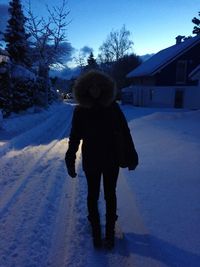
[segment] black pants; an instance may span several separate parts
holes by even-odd
[[[101,176],[103,176],[104,196],[106,203],[106,216],[107,220],[115,221],[117,219],[116,208],[117,210],[116,188],[118,175],[119,173],[119,169],[120,168],[116,167],[111,170],[99,171],[94,171],[90,172],[90,171],[85,172],[87,180],[88,188],[88,195],[87,199],[88,211],[89,215],[88,217],[90,221],[94,221],[99,220],[98,201],[100,192]]]

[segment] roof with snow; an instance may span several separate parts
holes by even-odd
[[[142,64],[132,71],[127,75],[128,78],[144,76],[149,76],[153,75],[157,72],[159,71],[171,62],[184,53],[200,42],[200,35],[196,35],[198,36],[187,38],[186,40],[167,48],[160,51]]]

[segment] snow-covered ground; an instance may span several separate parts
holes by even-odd
[[[0,130],[0,267],[109,267],[113,266],[148,267],[164,266],[177,267],[200,267],[200,231],[199,227],[200,215],[200,123],[200,111],[164,110],[141,108],[136,108],[129,106],[122,106],[130,127],[140,159],[140,164],[134,173],[121,168],[118,183],[118,215],[116,247],[112,252],[100,251],[95,251],[92,246],[89,227],[86,217],[87,213],[86,204],[86,182],[81,167],[81,153],[77,152],[77,162],[78,176],[75,180],[68,177],[64,163],[64,155],[67,148],[67,139],[69,135],[73,104],[54,104],[49,110],[22,114],[4,120]],[[102,192],[100,200],[100,207],[103,225],[105,210]]]

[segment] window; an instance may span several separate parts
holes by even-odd
[[[185,83],[186,81],[186,77],[187,65],[187,61],[185,60],[181,60],[177,62],[176,77],[176,82],[179,83]]]

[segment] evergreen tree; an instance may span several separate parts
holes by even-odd
[[[193,34],[200,34],[200,19],[199,19],[195,17],[192,19],[192,22],[197,26],[194,26],[193,30]],[[200,17],[200,12],[198,14]]]
[[[91,52],[87,60],[88,65],[91,66],[95,65],[96,63],[96,59],[95,61],[94,56],[92,52]]]
[[[87,71],[93,69],[98,69],[98,65],[96,61],[92,52],[91,52],[87,60],[87,64],[85,68],[84,67],[84,71]]]
[[[25,25],[26,19],[24,15],[23,14],[22,6],[21,5],[20,0],[13,0],[9,2],[9,8],[10,18],[7,25],[6,31],[4,35],[4,39],[7,43],[6,48],[10,56],[12,62],[19,64],[25,65],[29,65],[28,54],[28,40],[27,40],[29,36],[26,32],[25,29]]]

